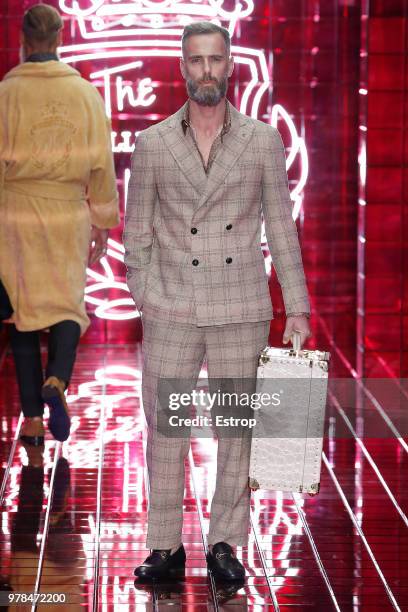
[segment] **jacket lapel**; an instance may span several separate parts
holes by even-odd
[[[198,208],[205,204],[219,186],[224,182],[226,177],[236,163],[238,159],[245,149],[252,136],[254,125],[250,119],[236,110],[228,101],[231,117],[231,127],[222,144],[207,176],[205,172],[199,152],[193,142],[185,136],[181,124],[186,104],[166,122],[161,125],[159,129],[165,143],[186,178],[200,196],[197,206]]]
[[[232,105],[228,103],[231,115],[231,126],[230,130],[225,136],[208,175],[198,206],[199,207],[203,206],[208,200],[219,186],[224,182],[228,174],[235,165],[238,159],[246,148],[252,136],[254,125],[250,119],[236,110]]]
[[[162,136],[164,141],[185,177],[200,196],[203,194],[207,180],[200,155],[195,146],[184,134],[181,124],[186,104],[170,118],[171,120],[162,125],[159,130]]]

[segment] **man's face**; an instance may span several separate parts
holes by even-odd
[[[186,81],[187,92],[190,98],[200,105],[205,106],[216,106],[226,94],[228,86],[228,79],[231,75],[233,70],[233,59],[228,57],[226,46],[222,35],[218,33],[206,34],[194,35],[187,39],[185,44],[184,55],[180,62],[181,72]]]

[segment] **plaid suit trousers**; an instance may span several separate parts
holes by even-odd
[[[197,326],[193,324],[146,319],[143,315],[143,356],[142,391],[143,407],[147,423],[147,442],[146,457],[150,488],[146,548],[168,549],[177,547],[181,541],[182,535],[185,470],[184,463],[190,448],[190,437],[168,437],[158,430],[157,423],[158,383],[160,378],[187,379],[193,383],[190,392],[195,386],[205,356],[211,392],[211,380],[219,378],[255,380],[259,354],[267,344],[270,326],[270,321],[234,323],[215,326]],[[212,498],[208,545],[223,541],[231,545],[246,546],[248,542],[250,491],[248,485],[251,433],[249,428],[242,428],[236,437],[218,437],[216,492]]]

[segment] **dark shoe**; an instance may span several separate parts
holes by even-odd
[[[245,577],[245,568],[236,557],[231,546],[224,542],[219,542],[212,546],[212,552],[208,552],[207,559],[208,568],[212,571],[215,577],[226,580],[243,580]]]
[[[171,549],[163,550],[154,549],[151,554],[147,557],[143,563],[134,570],[134,575],[143,579],[156,579],[166,577],[172,577],[184,574],[186,557],[184,546],[182,544],[177,551],[171,555]]]
[[[64,383],[55,376],[52,376],[47,379],[42,388],[42,397],[44,401],[50,407],[50,415],[48,425],[50,431],[55,439],[62,442],[66,440],[69,436],[70,430],[70,418],[68,412],[68,408],[64,392]]]

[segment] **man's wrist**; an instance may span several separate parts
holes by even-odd
[[[287,313],[286,316],[287,318],[291,317],[304,316],[309,319],[310,319],[310,313],[306,312],[300,312],[296,313]]]

